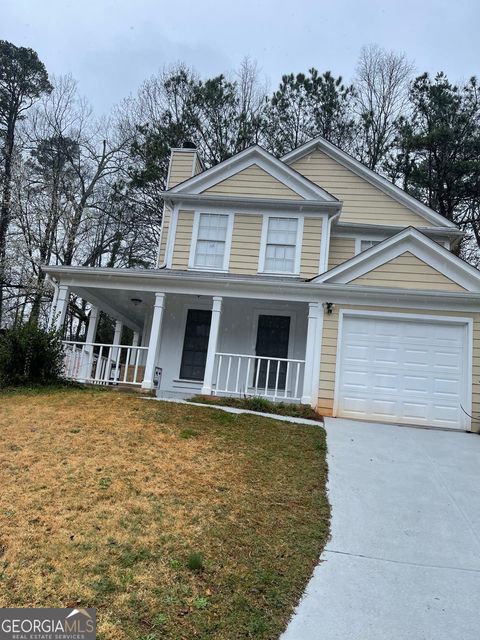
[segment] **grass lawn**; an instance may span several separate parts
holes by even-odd
[[[326,496],[325,434],[322,428],[289,424],[253,415],[231,415],[219,410],[143,400],[131,395],[84,389],[0,393],[0,607],[97,607],[98,639],[116,640],[277,638],[286,624],[328,537],[329,507]]]

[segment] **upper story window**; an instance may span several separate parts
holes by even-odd
[[[219,270],[225,270],[227,267],[227,247],[229,227],[229,215],[221,214],[199,213],[198,218],[194,251],[192,268]]]
[[[300,224],[298,218],[279,217],[269,216],[267,219],[266,234],[264,230],[263,264],[260,265],[260,271],[273,273],[293,274],[299,272],[299,238]]]

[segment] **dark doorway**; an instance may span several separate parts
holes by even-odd
[[[180,379],[203,381],[204,377],[211,320],[211,310],[203,310],[189,309],[188,311],[183,348],[180,372]]]
[[[256,346],[256,355],[274,358],[288,358],[288,351],[290,327],[290,316],[259,315],[258,320],[258,324]],[[278,382],[277,389],[285,390],[287,362],[271,363],[268,375],[268,388],[275,389],[277,378],[277,367],[278,369]],[[263,360],[258,360],[255,369],[254,386],[257,380],[257,372],[259,367],[258,380],[258,387],[262,388],[266,388],[267,365],[267,361]]]

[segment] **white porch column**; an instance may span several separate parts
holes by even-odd
[[[154,376],[158,350],[160,339],[161,328],[163,316],[165,300],[165,293],[155,293],[155,301],[148,345],[148,350],[143,383],[142,384],[142,389],[154,389]]]
[[[217,349],[220,321],[222,302],[222,297],[213,295],[212,312],[207,354],[204,378],[201,394],[208,395],[212,393],[212,382],[215,360],[215,356]]]
[[[99,311],[98,307],[92,306],[90,313],[88,327],[86,337],[86,343],[94,343],[95,341],[96,333],[98,324],[99,316]]]
[[[88,323],[88,327],[85,341],[86,345],[83,351],[79,382],[84,382],[91,377],[92,373],[93,359],[93,347],[91,347],[89,343],[94,343],[99,319],[99,309],[92,305]]]
[[[313,396],[318,390],[318,376],[319,376],[321,336],[319,340],[319,329],[323,332],[323,309],[320,303],[309,303],[309,308],[305,360],[304,380],[301,404],[312,404],[314,399]]]
[[[111,357],[115,364],[115,380],[119,380],[118,379],[120,371],[119,370],[119,356],[120,350],[114,346],[121,344],[121,340],[123,327],[123,322],[117,320],[115,324],[114,336],[113,341],[113,345],[111,352]]]
[[[58,331],[62,331],[64,323],[69,300],[69,287],[66,285],[59,285],[57,298],[53,320],[53,327]]]
[[[53,322],[55,314],[58,296],[58,286],[54,283],[52,282],[54,289],[52,301],[50,308],[47,324],[47,329],[51,329],[53,325]]]
[[[118,345],[121,343],[121,339],[123,327],[123,322],[117,320],[115,324],[115,326],[113,342],[114,345]]]
[[[324,302],[318,302],[318,317],[316,325],[313,368],[312,373],[311,396],[311,405],[314,409],[318,403],[318,396],[320,381],[321,360],[322,354],[323,331],[324,321]]]
[[[132,347],[135,347],[139,345],[140,341],[140,337],[139,332],[135,331],[133,333],[132,343]],[[136,350],[132,349],[130,353],[130,357],[129,362],[130,366],[135,364],[136,356]]]

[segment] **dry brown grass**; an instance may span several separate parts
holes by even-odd
[[[211,409],[148,401],[126,395],[88,390],[58,390],[47,392],[3,393],[0,397],[0,606],[96,606],[100,638],[105,640],[144,639],[277,638],[303,589],[328,535],[329,506],[325,496],[326,467],[324,431],[319,427],[296,426],[250,415],[235,416]],[[199,552],[205,561],[203,571],[193,571],[187,566],[190,553]]]

